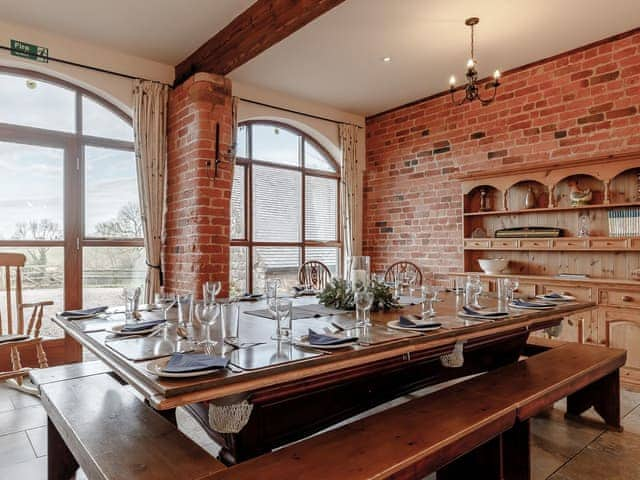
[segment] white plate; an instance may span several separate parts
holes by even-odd
[[[516,309],[520,309],[541,310],[547,310],[555,308],[555,305],[547,306],[526,306],[510,303],[509,306]]]
[[[143,330],[138,330],[134,332],[123,332],[124,324],[119,325],[115,325],[105,329],[105,331],[117,335],[123,336],[140,335],[144,335],[152,332],[162,324],[156,325],[147,329]]]
[[[164,369],[171,358],[162,358],[148,362],[145,369],[150,373],[159,377],[174,378],[187,378],[201,376],[217,372],[224,369],[220,368],[192,372],[174,373],[165,372]]]
[[[353,337],[353,341],[348,343],[344,343],[336,345],[318,345],[312,344],[307,341],[300,338],[294,340],[293,344],[305,348],[325,350],[333,350],[350,348],[357,343],[357,337]]]
[[[393,320],[388,322],[387,321],[387,326],[392,329],[407,331],[419,331],[421,332],[437,330],[443,327],[440,325],[436,326],[414,327],[406,327],[399,325],[399,320]],[[424,322],[427,323],[438,323],[434,321],[435,322]],[[421,322],[417,322],[418,324]]]
[[[544,296],[546,295],[537,295],[536,298],[542,300],[550,302],[562,302],[575,301],[576,297],[569,295],[562,295],[561,297],[555,298],[548,298]]]

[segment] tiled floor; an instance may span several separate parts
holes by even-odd
[[[607,432],[598,421],[595,413],[588,411],[583,422],[566,421],[563,416],[563,403],[559,402],[553,410],[533,420],[532,427],[532,453],[533,479],[568,480],[623,480],[640,479],[640,393],[622,391],[622,405],[624,433]],[[37,399],[0,385],[0,479],[46,480],[46,414]],[[181,429],[191,438],[213,454],[217,454],[217,448],[195,422],[185,412],[178,410],[178,422]],[[76,480],[85,479],[84,475],[79,474]]]

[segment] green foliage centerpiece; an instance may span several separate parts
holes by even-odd
[[[345,280],[334,278],[324,289],[318,296],[320,303],[326,306],[342,310],[355,310],[354,294],[356,290],[352,289],[349,282]],[[372,280],[369,288],[374,297],[371,310],[375,311],[396,309],[400,307],[390,288],[383,283]]]

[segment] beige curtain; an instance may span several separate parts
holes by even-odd
[[[344,247],[344,261],[345,269],[351,256],[361,254],[362,186],[362,177],[363,167],[358,160],[357,155],[357,129],[355,125],[339,124],[339,136],[342,160],[341,165],[341,219]]]
[[[152,303],[155,293],[159,291],[162,281],[161,250],[165,200],[166,178],[165,174],[167,153],[166,135],[168,86],[156,82],[136,80],[134,86],[134,103],[133,122],[138,183],[146,256],[147,272],[145,286],[145,298],[147,303]]]

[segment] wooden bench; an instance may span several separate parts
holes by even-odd
[[[529,336],[525,346],[524,355],[529,356],[544,352],[550,349],[559,347],[571,343],[565,341],[543,337],[533,336]]]
[[[87,376],[40,384],[42,403],[48,414],[48,480],[68,480],[79,466],[91,480],[188,480],[205,478],[226,467],[183,434],[171,423],[141,401],[107,373]]]
[[[78,378],[95,375],[111,373],[112,371],[108,366],[101,361],[97,360],[95,361],[68,364],[40,369],[34,369],[29,372],[29,376],[32,383],[38,387],[45,384]]]
[[[438,470],[438,479],[475,478],[529,479],[529,418],[561,398],[568,396],[568,409],[577,415],[593,404],[609,425],[616,429],[620,427],[618,370],[626,361],[626,351],[577,344],[566,344],[519,362],[470,379],[434,393],[278,450],[211,475],[210,480],[265,480],[286,478],[311,480],[346,479],[355,480],[390,479],[417,479]]]

